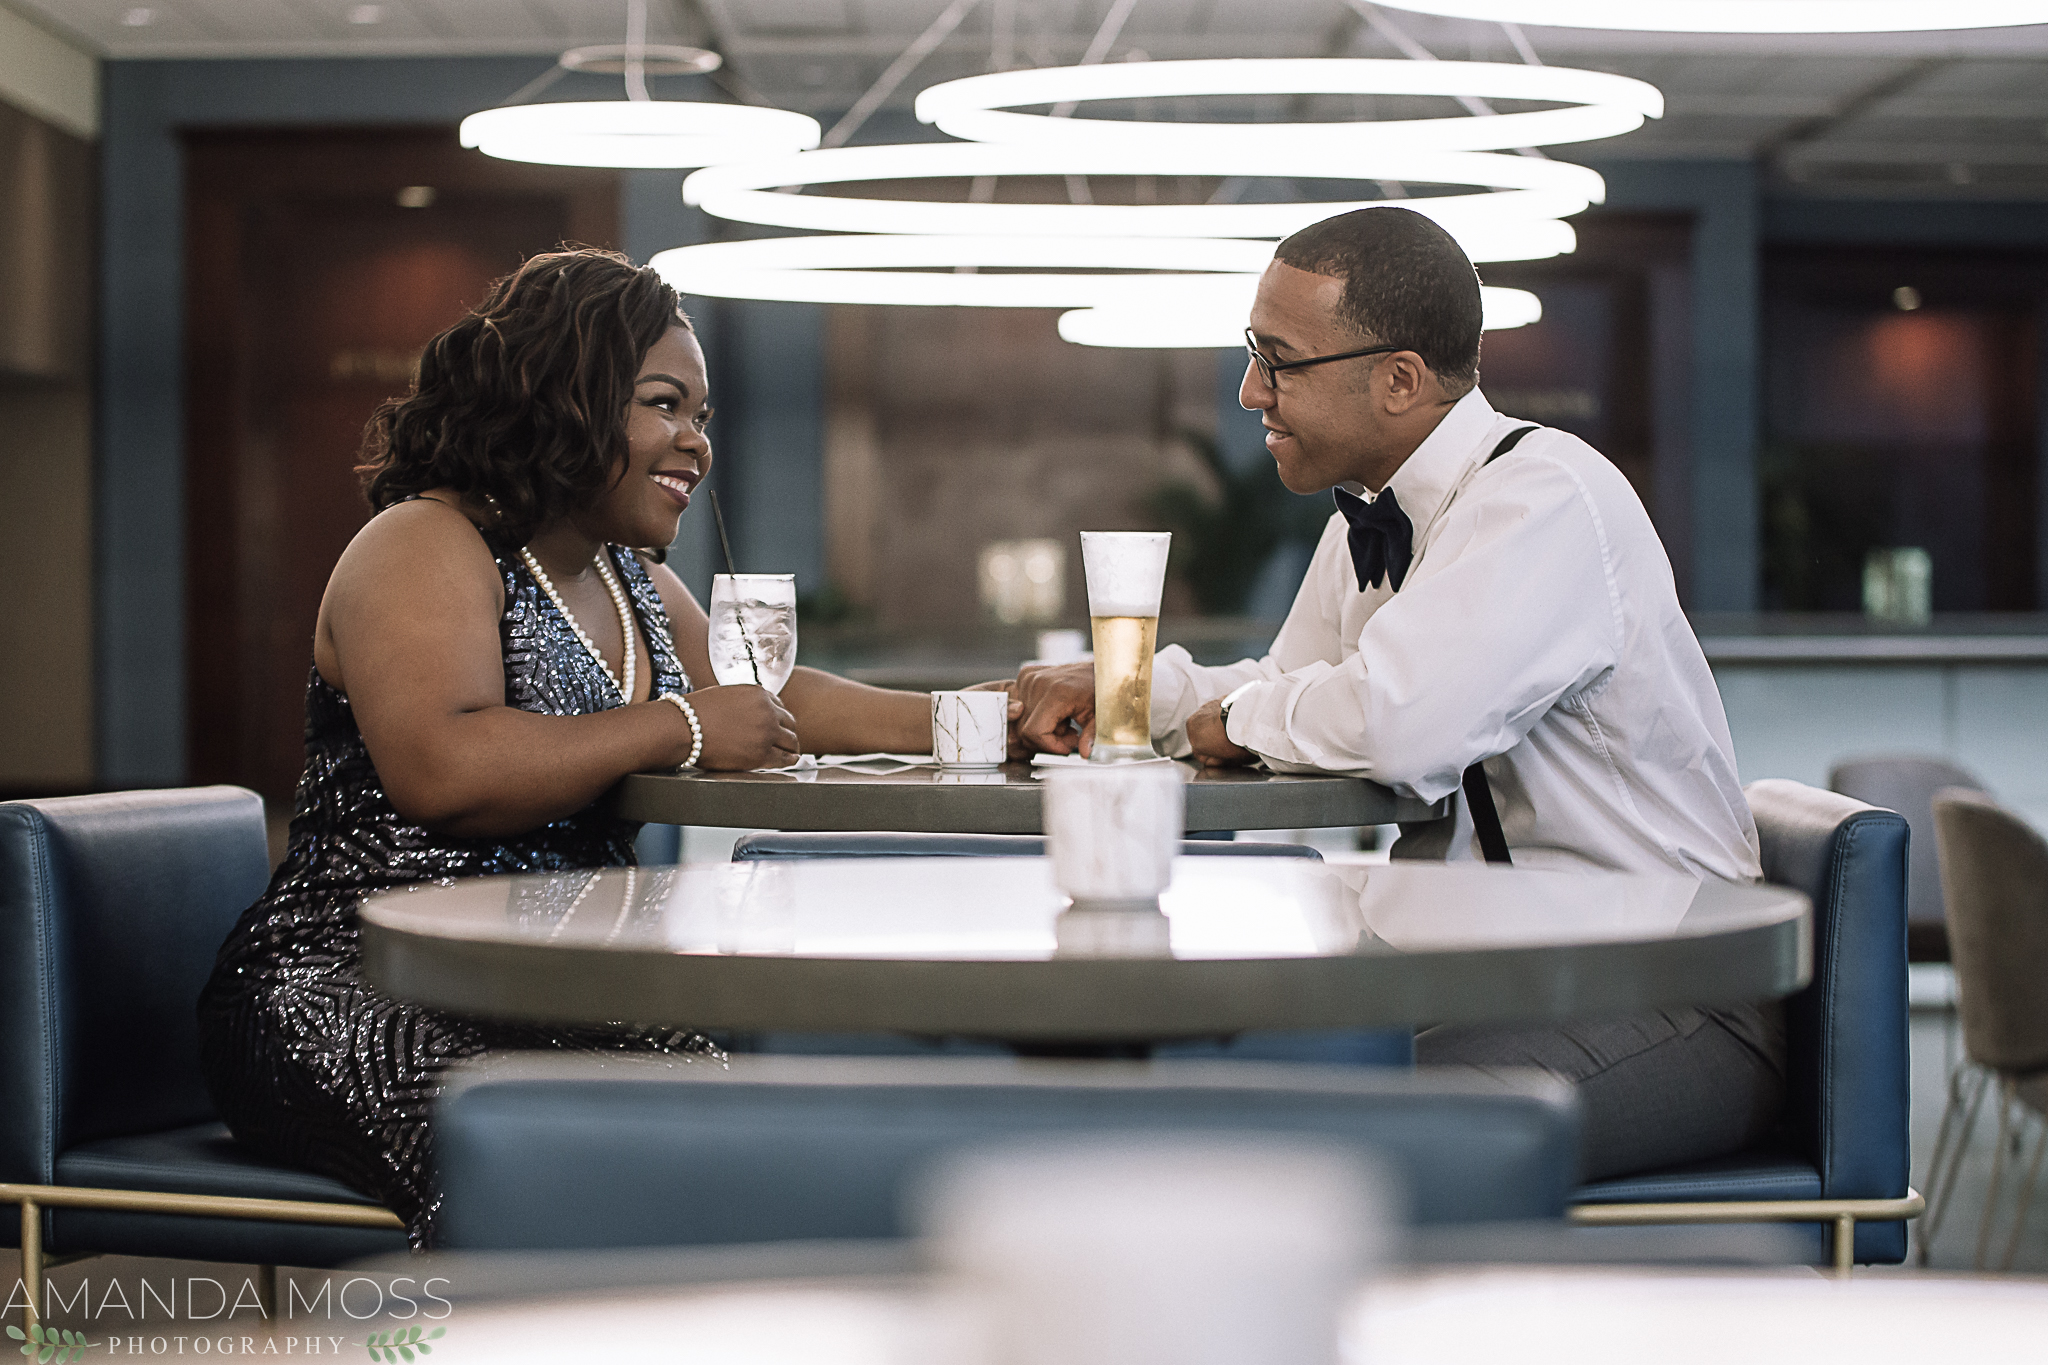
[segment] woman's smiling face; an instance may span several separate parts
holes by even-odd
[[[713,454],[705,429],[711,416],[704,354],[692,331],[680,325],[668,329],[641,359],[626,417],[627,455],[616,480],[596,505],[590,530],[603,541],[642,548],[665,547],[674,540],[681,514],[712,465]]]

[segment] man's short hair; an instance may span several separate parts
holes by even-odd
[[[1474,267],[1454,238],[1431,219],[1406,208],[1376,206],[1335,216],[1298,231],[1278,244],[1275,258],[1293,268],[1343,279],[1339,317],[1369,342],[1397,344],[1418,353],[1449,391],[1461,394],[1477,381],[1482,321],[1480,283]]]

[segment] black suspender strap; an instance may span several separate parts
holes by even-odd
[[[1487,457],[1483,464],[1489,464],[1510,451],[1528,434],[1541,428],[1535,425],[1528,425],[1516,429],[1508,434]]]
[[[1511,864],[1512,860],[1488,779],[1481,762],[1475,762],[1463,772],[1462,787],[1483,856],[1488,863]],[[1529,433],[1540,428],[1530,425],[1518,428],[1504,437],[1483,463],[1488,464],[1510,451]]]

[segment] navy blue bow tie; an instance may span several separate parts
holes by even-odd
[[[1348,523],[1348,543],[1361,593],[1378,585],[1384,576],[1393,590],[1399,591],[1413,559],[1413,527],[1390,488],[1384,488],[1370,503],[1341,488],[1333,489],[1336,505]]]

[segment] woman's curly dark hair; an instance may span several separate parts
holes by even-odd
[[[574,248],[536,255],[492,286],[484,302],[426,346],[411,395],[382,404],[366,428],[360,472],[372,507],[379,512],[409,496],[437,487],[492,501],[500,517],[495,530],[513,544],[524,544],[541,528],[596,501],[619,470],[626,452],[626,412],[643,355],[673,326],[689,327],[675,291],[657,273],[609,250]]]

